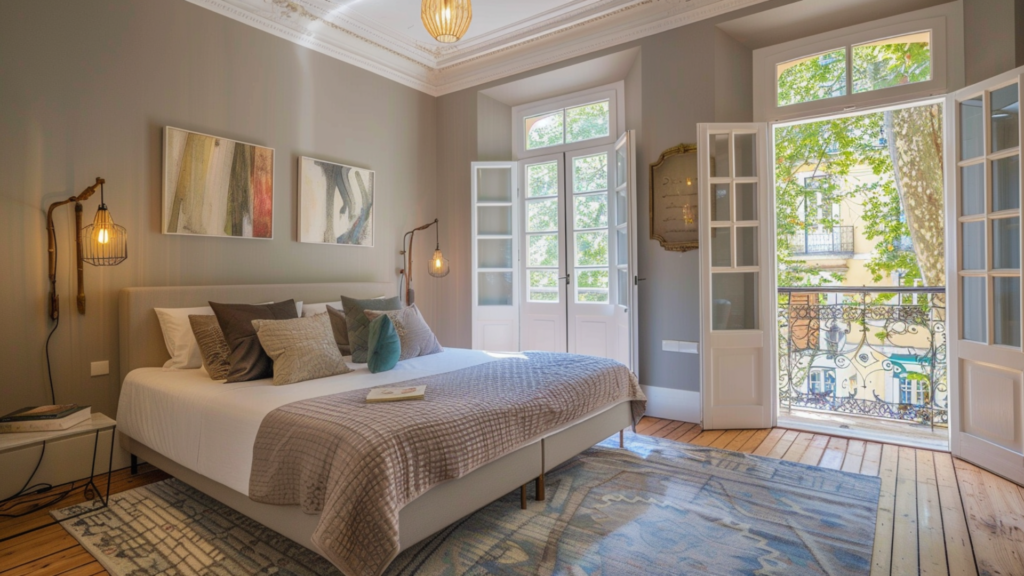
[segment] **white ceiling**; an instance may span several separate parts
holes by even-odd
[[[684,25],[767,0],[476,0],[473,5],[473,20],[465,38],[454,44],[439,44],[425,32],[420,21],[420,0],[187,0],[234,19],[434,95],[445,94]]]

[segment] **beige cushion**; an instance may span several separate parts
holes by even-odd
[[[363,313],[371,320],[385,314],[390,317],[398,333],[401,344],[401,352],[399,361],[442,352],[443,348],[425,321],[415,304],[401,310],[391,311],[380,311],[368,310]]]
[[[202,364],[212,380],[226,380],[230,369],[229,355],[230,350],[216,317],[211,315],[190,315],[188,318],[202,358]]]
[[[273,361],[273,384],[278,385],[295,383],[350,372],[351,370],[345,362],[333,337],[330,321],[327,314],[319,314],[312,317],[281,320],[252,320],[253,327],[265,352]]]

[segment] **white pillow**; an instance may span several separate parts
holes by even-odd
[[[202,359],[199,347],[188,319],[188,315],[215,315],[211,307],[207,306],[191,308],[155,308],[162,330],[166,347],[171,358],[162,366],[168,369],[194,369],[202,367]],[[303,301],[296,301],[296,307],[297,315],[301,317],[303,312]]]
[[[328,306],[340,311],[344,309],[340,300],[336,302],[319,303],[304,305],[300,316],[303,317],[311,317],[322,313],[326,313]]]
[[[207,307],[183,308],[170,309],[164,308],[154,308],[159,320],[170,359],[164,364],[164,368],[175,369],[194,369],[202,366],[202,359],[199,348],[188,319],[188,315],[214,315],[212,308]]]

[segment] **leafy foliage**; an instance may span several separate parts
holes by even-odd
[[[917,82],[926,81],[931,78],[931,48],[929,42],[902,42],[897,38],[885,44],[870,44],[852,47],[853,59],[852,65],[854,79],[853,92],[858,93]]]
[[[566,141],[571,143],[609,135],[609,101],[605,101],[578,107],[566,109]]]

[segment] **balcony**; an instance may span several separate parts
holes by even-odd
[[[780,419],[790,414],[799,420],[825,419],[822,414],[853,416],[863,427],[921,436],[923,445],[946,440],[949,415],[946,360],[945,289],[929,287],[902,288],[870,287],[779,287],[779,389]],[[873,419],[875,424],[866,423],[861,418]],[[897,422],[905,426],[891,426]]]
[[[854,251],[854,226],[834,226],[831,231],[814,232],[808,231],[792,235],[789,240],[793,256],[852,256]]]

